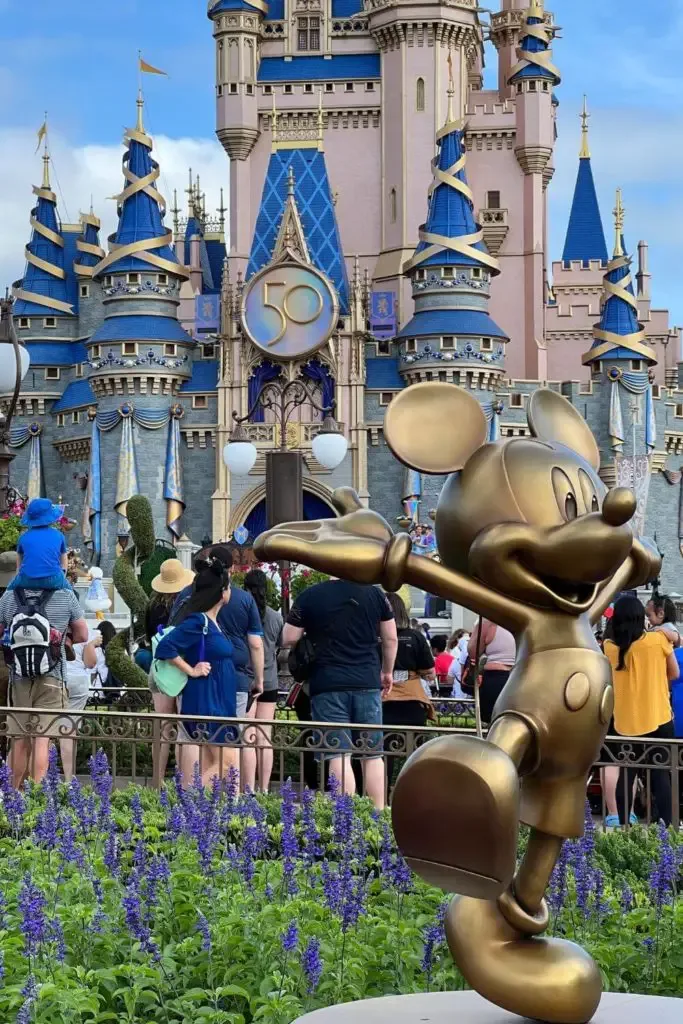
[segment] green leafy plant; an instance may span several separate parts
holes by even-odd
[[[21,532],[20,517],[15,515],[8,515],[10,516],[0,518],[0,553],[8,551],[17,550],[16,549]]]

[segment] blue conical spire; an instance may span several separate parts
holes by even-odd
[[[155,186],[159,175],[159,164],[151,157],[152,141],[145,131],[143,121],[143,100],[141,94],[137,101],[138,115],[136,128],[127,130],[123,141],[129,145],[123,159],[123,168],[126,184],[124,190],[117,196],[119,221],[117,231],[109,240],[110,252],[96,267],[95,272],[99,276],[102,272],[147,271],[157,269],[180,276],[188,276],[188,272],[178,261],[172,246],[172,234],[164,225],[165,202]]]
[[[558,69],[552,64],[552,51],[550,47],[551,34],[545,24],[545,16],[542,0],[531,0],[530,5],[525,15],[525,26],[522,30],[521,43],[517,50],[519,61],[512,70],[508,80],[510,84],[527,79],[547,79],[554,87],[560,83],[561,79]]]
[[[37,204],[31,212],[32,237],[26,248],[27,265],[23,279],[14,290],[16,301],[12,312],[16,316],[73,315],[73,305],[69,302],[64,258],[64,243],[56,210],[56,195],[51,189],[49,171],[49,156],[46,148],[43,158],[44,168],[41,188],[33,187],[33,192],[38,198]]]
[[[97,264],[104,258],[105,254],[100,245],[99,238],[100,220],[94,214],[92,208],[88,214],[81,214],[80,219],[82,227],[81,236],[76,240],[77,257],[74,263],[74,270],[80,277],[91,277]]]
[[[438,153],[432,163],[434,178],[429,190],[429,207],[427,221],[419,228],[419,241],[414,255],[404,269],[406,273],[419,266],[440,265],[474,266],[485,267],[493,274],[499,274],[498,261],[487,252],[483,239],[483,231],[474,218],[472,192],[468,185],[465,171],[466,157],[463,141],[464,124],[453,119],[452,102],[449,96],[449,110],[446,124],[437,134]]]
[[[589,116],[585,98],[581,116],[582,126],[582,140],[579,158],[579,167],[562,259],[567,263],[571,261],[580,261],[586,268],[591,260],[599,260],[603,263],[607,262],[607,248],[592,171],[588,134],[588,122]]]
[[[604,280],[604,301],[601,320],[593,329],[594,341],[590,351],[583,356],[584,365],[603,359],[608,356],[612,359],[644,359],[654,365],[657,361],[655,351],[647,345],[643,325],[638,322],[637,302],[634,293],[630,268],[631,261],[624,251],[624,210],[621,199],[621,190],[617,190],[617,199],[615,211],[615,244],[613,257],[608,265]]]

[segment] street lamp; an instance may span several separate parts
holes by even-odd
[[[303,378],[295,378],[281,387],[275,380],[264,384],[246,415],[241,418],[233,411],[234,429],[223,451],[224,461],[230,472],[238,476],[247,474],[252,470],[257,458],[257,449],[249,439],[244,425],[258,408],[273,411],[279,430],[279,448],[266,452],[266,520],[268,529],[287,521],[300,521],[303,517],[303,492],[302,451],[289,449],[287,445],[287,426],[295,410],[307,402],[323,416],[323,422],[312,443],[313,455],[320,464],[331,470],[337,468],[345,457],[348,446],[347,440],[332,414],[332,408],[323,408],[316,400],[313,389]],[[288,610],[289,598],[289,563],[283,562],[280,566],[282,582],[282,603],[284,612]]]
[[[12,318],[12,302],[7,298],[0,301],[0,394],[13,394],[7,412],[0,412],[0,513],[6,512],[8,508],[9,470],[14,454],[9,447],[11,424],[18,402],[21,384],[28,371],[30,363],[29,353],[18,341]]]

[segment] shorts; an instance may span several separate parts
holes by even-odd
[[[238,691],[236,695],[236,718],[242,718],[246,717],[248,708],[250,694],[245,691]]]
[[[311,697],[311,713],[314,721],[368,725],[381,724],[383,720],[381,691],[377,689],[322,692]],[[335,757],[342,753],[354,752],[361,758],[372,758],[382,756],[383,732],[354,729],[330,730],[315,735],[315,741],[324,747],[323,758]]]
[[[33,708],[54,713],[31,715],[13,713],[11,718],[23,729],[28,729],[40,736],[57,736],[61,719],[54,712],[63,711],[66,705],[66,692],[64,684],[61,679],[51,676],[40,676],[36,680],[20,679],[12,681],[10,689],[12,707]]]
[[[26,590],[43,590],[52,591],[64,589],[74,590],[63,571],[61,570],[50,576],[37,578],[27,576],[20,571],[9,584],[7,588],[9,590],[23,589]]]
[[[58,724],[60,730],[68,734],[67,738],[78,731],[82,719],[74,715],[73,712],[84,710],[90,695],[90,677],[86,675],[75,679],[67,679],[65,695],[65,707],[70,714],[68,718],[59,719]]]
[[[258,703],[266,704],[267,703],[277,703],[278,697],[278,690],[266,690],[258,695],[257,699]]]

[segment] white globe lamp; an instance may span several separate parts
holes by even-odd
[[[228,443],[223,448],[223,460],[230,473],[239,476],[246,476],[253,468],[257,458],[257,450],[255,446],[249,439],[244,427],[236,421]]]
[[[0,345],[0,394],[13,394],[17,381],[17,355],[10,338]],[[22,382],[26,376],[30,365],[30,357],[28,352],[23,346],[19,345],[19,375]]]
[[[332,470],[338,467],[343,461],[347,453],[348,443],[338,424],[332,416],[328,415],[324,419],[320,430],[313,439],[312,446],[313,455],[319,463],[327,469]]]

